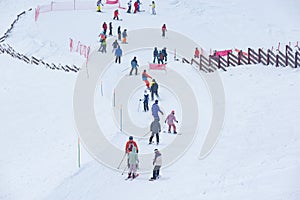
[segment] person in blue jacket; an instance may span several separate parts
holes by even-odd
[[[121,63],[122,49],[120,47],[119,45],[115,51],[115,57],[116,55],[115,63],[119,62],[118,63],[120,64]]]
[[[138,71],[138,65],[139,67],[137,60],[135,56],[131,62],[131,69],[129,75],[132,75],[133,70],[135,70],[135,75],[137,75]]]
[[[155,100],[155,102],[152,106],[151,111],[152,111],[152,115],[154,118],[155,119],[159,121],[160,119],[158,113],[159,112],[163,115],[164,115],[163,110],[162,112],[158,104],[158,100]]]

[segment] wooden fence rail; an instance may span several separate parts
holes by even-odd
[[[182,59],[182,62],[190,64],[196,64],[200,70],[208,73],[218,70],[216,69],[221,69],[225,72],[227,67],[234,66],[254,64],[272,65],[277,67],[281,66],[284,67],[289,66],[293,68],[296,68],[300,66],[300,57],[299,48],[292,49],[292,48],[286,44],[285,53],[281,52],[282,51],[276,50],[275,52],[269,49],[266,51],[260,48],[256,51],[250,48],[249,47],[247,53],[237,50],[237,55],[231,51],[227,51],[227,55],[223,56],[217,55],[210,55],[208,58],[202,55],[201,54],[199,60],[194,59],[194,58],[190,61],[185,58]]]

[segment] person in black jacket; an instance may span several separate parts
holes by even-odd
[[[150,111],[149,110],[149,104],[148,106],[149,100],[149,95],[146,89],[144,92],[143,106],[144,104],[144,112]]]
[[[119,25],[117,29],[118,40],[121,41],[121,27]]]
[[[154,100],[154,96],[155,94],[157,98],[159,98],[158,91],[158,85],[155,79],[152,79],[152,81],[150,89],[151,93],[151,97],[152,101]]]
[[[155,47],[153,53],[153,58],[154,56],[153,63],[155,63],[156,58],[158,61],[159,57],[158,59],[158,52],[157,47]]]

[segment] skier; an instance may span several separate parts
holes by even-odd
[[[135,14],[138,10],[139,4],[137,0],[134,4],[134,12]]]
[[[118,40],[121,41],[121,27],[119,25],[117,30]]]
[[[102,31],[99,36],[100,37],[100,41],[101,43],[103,39],[104,40],[106,37],[106,36]]]
[[[165,37],[165,34],[167,30],[166,25],[167,24],[163,24],[162,29],[162,37]]]
[[[171,127],[173,127],[174,134],[177,134],[176,129],[176,125],[175,127],[174,120],[177,124],[178,122],[175,116],[175,112],[173,109],[171,112],[167,117],[165,121],[166,124],[167,122],[168,126],[168,133],[171,133]]]
[[[165,46],[162,50],[162,53],[164,58],[163,58],[166,63],[167,61],[167,54],[168,56],[167,51]]]
[[[128,37],[127,33],[127,29],[124,29],[123,33],[122,31],[122,43],[127,44],[127,35]]]
[[[101,42],[100,48],[97,50],[103,53],[106,53],[106,48],[107,44],[106,39],[105,37]]]
[[[139,161],[137,152],[136,147],[133,146],[131,151],[129,152],[128,157],[128,167],[129,165],[128,179],[131,178],[133,179],[137,177],[136,171],[137,171]]]
[[[155,79],[152,79],[150,90],[151,94],[151,98],[153,102],[154,98],[154,96],[155,94],[157,98],[159,98],[158,91],[158,87],[159,87]]]
[[[164,64],[164,55],[160,49],[158,56],[158,64]]]
[[[112,26],[112,22],[110,22],[109,25],[109,36],[113,36],[112,31],[113,27]]]
[[[156,58],[158,61],[158,52],[157,47],[155,47],[153,53],[153,58],[154,56],[153,63],[155,63]]]
[[[155,120],[151,123],[150,128],[150,130],[152,133],[149,139],[149,144],[152,144],[152,140],[155,134],[156,138],[156,142],[158,146],[159,142],[159,134],[161,131],[161,126],[158,120],[157,119],[153,119]]]
[[[115,63],[117,63],[117,61],[120,65],[121,62],[122,50],[119,45],[115,51],[115,54],[116,58],[115,59]]]
[[[132,75],[133,70],[135,70],[135,75],[137,75],[138,69],[137,68],[139,67],[138,63],[136,59],[136,58],[135,56],[131,62],[131,69],[129,75]]]
[[[153,163],[154,168],[153,171],[153,175],[149,180],[149,181],[153,181],[159,178],[159,174],[162,163],[162,154],[158,151],[160,150],[156,149],[154,150],[155,154],[154,159],[152,165]]]
[[[158,113],[159,111],[162,115],[165,114],[161,111],[159,106],[158,105],[158,100],[155,100],[155,102],[152,106],[151,111],[152,109],[152,115],[154,118],[155,119],[159,121],[160,119]]]
[[[97,12],[101,12],[101,6],[103,6],[102,2],[101,1],[103,0],[98,0],[97,3]]]
[[[151,6],[150,4],[152,11],[152,15],[156,15],[155,7],[156,9],[155,3],[156,2],[152,1]]]
[[[144,112],[150,111],[149,110],[149,105],[148,107],[149,99],[149,95],[146,89],[144,92],[143,106],[144,104]]]
[[[138,152],[138,148],[137,143],[133,140],[133,136],[129,136],[129,140],[126,142],[125,149],[125,153],[127,153],[127,154],[132,151],[132,148],[135,147],[136,149],[137,154]]]
[[[132,0],[131,0],[127,3],[128,7],[127,13],[131,13],[131,5],[132,7],[131,3],[132,5]]]
[[[117,40],[115,40],[112,44],[113,49],[112,52],[113,54],[115,52],[119,45]]]
[[[105,21],[102,26],[103,30],[103,32],[106,36],[107,26],[106,22]]]
[[[119,20],[119,13],[117,8],[114,12],[114,15],[113,20]]]
[[[200,58],[200,52],[196,46],[194,54],[194,58]]]
[[[139,4],[138,5],[137,12],[142,12],[140,11],[140,7],[141,3],[140,0],[135,1]]]
[[[146,71],[145,69],[142,74],[142,80],[145,82],[147,89],[150,89],[150,84],[147,78],[151,78],[152,80],[152,78]]]

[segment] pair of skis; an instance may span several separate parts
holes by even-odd
[[[138,177],[139,175],[140,174],[135,174],[137,175],[133,178],[134,177],[128,177],[124,180],[131,180],[131,181]]]

